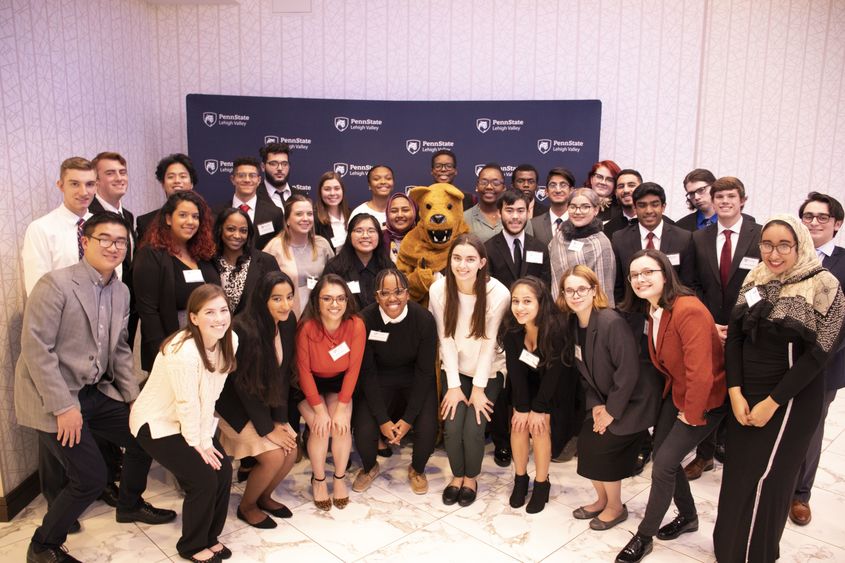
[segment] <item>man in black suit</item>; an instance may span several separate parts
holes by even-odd
[[[705,228],[717,221],[716,212],[710,196],[710,187],[717,180],[712,172],[706,169],[694,169],[686,175],[683,181],[687,206],[693,212],[681,218],[677,223],[678,226],[692,232]]]
[[[548,249],[554,233],[564,221],[568,220],[568,200],[575,183],[574,175],[568,169],[556,167],[550,170],[547,176],[546,187],[546,192],[550,207],[547,212],[533,217],[530,222],[533,230],[533,237]]]
[[[696,273],[694,286],[700,298],[713,316],[720,338],[724,343],[730,313],[736,301],[743,282],[748,272],[760,261],[759,244],[761,228],[751,217],[743,214],[742,210],[747,199],[743,183],[735,177],[724,177],[713,182],[710,188],[710,194],[717,218],[717,223],[693,232],[693,243],[695,254]],[[713,459],[716,455],[723,462],[724,442],[724,423],[698,446],[695,459],[684,468],[688,480],[694,480],[700,477],[703,471],[710,471],[714,466]]]
[[[539,175],[537,170],[532,164],[520,164],[513,170],[511,178],[511,187],[516,190],[520,191],[528,197],[529,201],[528,213],[530,218],[536,217],[545,213],[550,209],[547,206],[537,201],[536,197]]]
[[[234,160],[231,178],[235,193],[230,201],[220,203],[212,209],[216,216],[229,207],[239,208],[248,214],[255,227],[257,235],[255,246],[261,250],[284,226],[284,215],[281,209],[275,206],[269,201],[258,198],[258,192],[260,181],[260,163],[252,157],[241,157]]]
[[[832,356],[825,369],[825,393],[821,420],[812,438],[803,464],[799,472],[789,516],[795,524],[805,526],[812,520],[809,499],[820,457],[825,421],[830,406],[836,396],[838,389],[845,387],[845,345]],[[835,245],[833,240],[845,220],[845,212],[841,203],[831,196],[812,191],[799,209],[799,216],[810,232],[814,245],[823,265],[845,286],[845,249]]]
[[[624,169],[619,172],[616,178],[615,196],[617,201],[620,205],[622,213],[613,217],[604,225],[603,230],[606,236],[612,240],[615,232],[622,230],[631,225],[636,223],[636,210],[634,206],[633,195],[635,189],[643,183],[642,176],[637,170],[629,169]]]
[[[289,182],[291,165],[289,157],[290,153],[290,148],[288,144],[283,142],[272,142],[266,144],[258,150],[261,158],[261,170],[264,174],[264,179],[257,188],[257,195],[259,200],[272,203],[283,210],[285,201],[293,194],[299,194],[309,198],[309,191],[303,188],[291,186]]]
[[[198,184],[198,177],[190,157],[181,153],[174,153],[161,159],[157,165],[155,173],[156,178],[164,190],[166,198],[176,191],[191,190]],[[140,241],[160,210],[156,209],[137,217],[135,228],[137,239]]]
[[[499,198],[497,204],[503,230],[484,242],[488,257],[487,263],[490,275],[509,288],[515,280],[528,275],[534,275],[550,285],[551,273],[548,249],[525,232],[528,219],[528,195],[519,190],[512,189],[504,192]],[[498,466],[507,466],[511,461],[510,438],[510,413],[511,409],[509,387],[504,387],[495,404],[490,427],[491,436],[494,443],[494,459]]]

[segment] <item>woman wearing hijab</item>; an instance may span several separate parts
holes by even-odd
[[[396,263],[400,246],[402,240],[408,232],[415,227],[417,220],[417,209],[416,205],[410,197],[403,193],[395,193],[388,198],[386,226],[383,233],[384,247],[387,251],[393,263]]]
[[[845,298],[836,278],[822,267],[807,228],[797,219],[787,215],[775,215],[763,228],[759,245],[762,259],[747,276],[730,319],[725,347],[727,384],[733,415],[727,422],[726,449],[729,453],[724,469],[714,536],[715,555],[719,561],[773,561],[779,558],[779,545],[789,510],[795,481],[812,435],[820,421],[824,389],[823,367],[829,355],[839,347],[845,313]]]

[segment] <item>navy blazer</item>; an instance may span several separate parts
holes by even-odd
[[[845,338],[840,344],[840,349],[831,356],[825,370],[825,386],[826,390],[833,390],[845,387]],[[845,248],[835,246],[832,255],[826,257],[823,261],[823,266],[831,272],[839,281],[841,286],[845,289]]]
[[[501,232],[488,239],[484,244],[488,255],[488,268],[490,276],[501,282],[505,287],[510,288],[515,280],[530,275],[538,277],[549,287],[551,283],[551,269],[548,248],[526,233],[524,237],[524,247],[522,268],[517,272],[512,253],[503,233]],[[542,259],[542,263],[527,262],[527,251],[540,252]]]

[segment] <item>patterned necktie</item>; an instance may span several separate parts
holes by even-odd
[[[720,278],[723,290],[727,287],[732,257],[732,252],[731,237],[732,231],[728,229],[724,230],[725,241],[722,247],[720,258]]]
[[[516,271],[519,276],[521,273],[522,265],[523,261],[521,243],[519,239],[515,239],[513,244],[514,248],[514,253],[513,257]]]
[[[647,235],[647,240],[646,249],[655,249],[654,240],[653,242],[654,236],[655,236],[653,232],[649,232]]]
[[[84,251],[82,241],[84,234],[83,226],[84,224],[84,219],[80,218],[76,223],[77,227],[77,233],[78,255],[79,259],[81,260],[84,254]]]

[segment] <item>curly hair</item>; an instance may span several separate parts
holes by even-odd
[[[210,260],[215,254],[216,249],[212,233],[212,212],[202,196],[193,191],[177,191],[171,195],[158,213],[156,219],[145,234],[141,245],[148,245],[155,249],[167,251],[170,255],[175,255],[175,246],[172,236],[172,228],[167,222],[167,218],[172,216],[178,206],[183,202],[188,202],[195,205],[199,213],[199,226],[195,234],[187,243],[187,249],[193,260]]]

